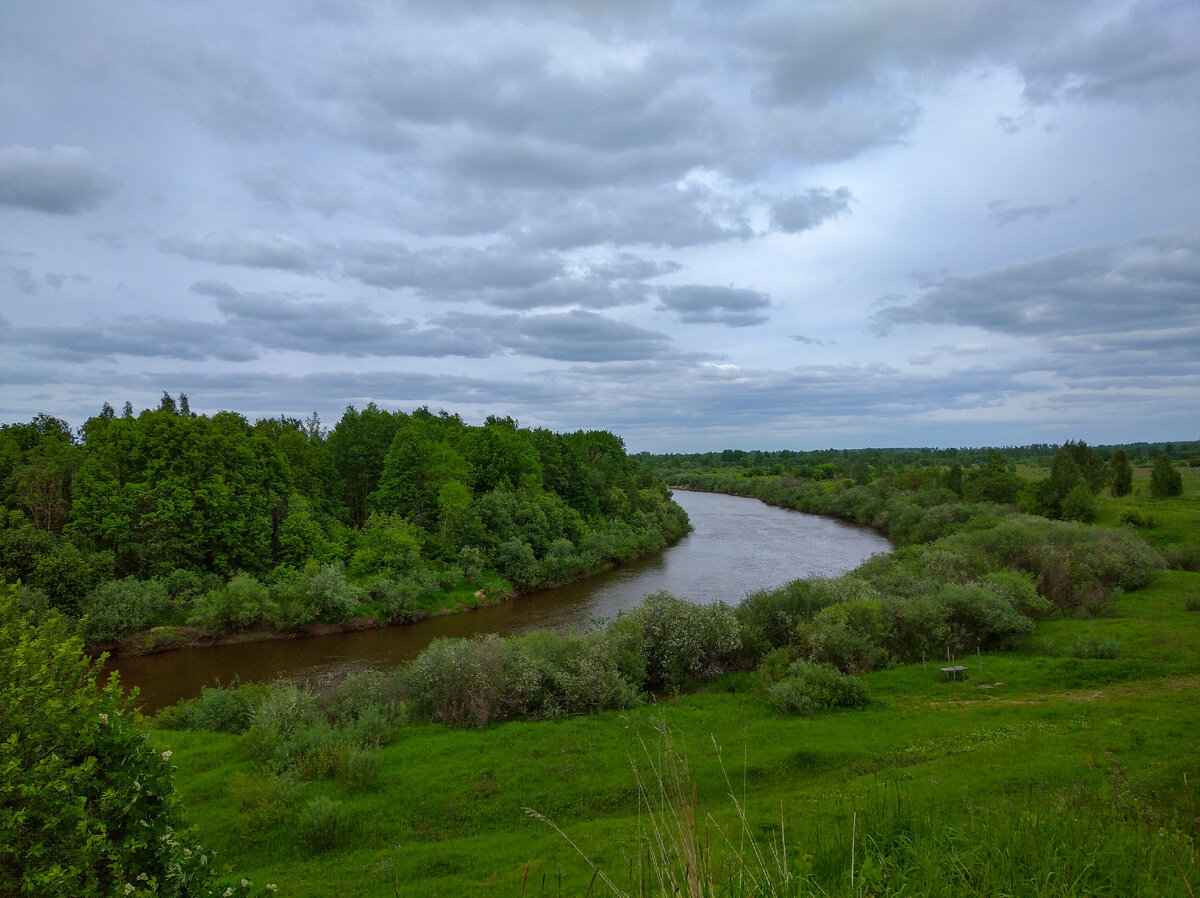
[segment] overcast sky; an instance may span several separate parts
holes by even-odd
[[[473,424],[492,412],[556,430],[611,429],[633,450],[1006,445],[1084,439],[1091,443],[1200,439],[1200,4],[1193,0],[862,0],[662,3],[645,0],[462,2],[5,0],[0,35],[0,423],[50,412],[78,425],[103,405],[157,406],[162,390],[188,393],[193,411],[339,418],[347,405],[454,410]]]

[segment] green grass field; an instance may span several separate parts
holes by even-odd
[[[1043,620],[1020,651],[963,658],[965,678],[948,682],[936,661],[892,667],[865,676],[873,699],[866,709],[787,718],[771,709],[748,674],[730,674],[633,710],[545,722],[512,721],[480,730],[452,730],[432,724],[406,726],[356,781],[293,782],[272,776],[250,759],[242,737],[156,730],[155,745],[174,751],[179,791],[201,842],[216,850],[218,867],[228,879],[277,883],[279,896],[348,896],[669,894],[672,876],[685,894],[1196,896],[1200,878],[1200,611],[1186,610],[1188,596],[1200,597],[1200,572],[1160,571],[1147,588],[1117,596],[1101,618]],[[1185,469],[1185,498],[1100,500],[1101,523],[1115,525],[1130,507],[1154,522],[1143,532],[1157,546],[1200,543],[1199,470]],[[1091,644],[1116,657],[1077,657]]]

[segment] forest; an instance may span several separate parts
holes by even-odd
[[[447,412],[350,409],[326,432],[315,414],[305,421],[284,417],[249,422],[238,413],[193,414],[186,395],[164,394],[159,408],[119,414],[108,404],[76,430],[50,414],[0,428],[0,581],[20,584],[20,601],[30,609],[55,609],[81,621],[85,642],[100,646],[155,627],[152,646],[255,627],[284,632],[361,617],[388,624],[475,605],[586,575],[623,560],[659,550],[687,531],[688,521],[658,477],[627,456],[621,438],[603,431],[558,434],[494,416],[476,427]]]

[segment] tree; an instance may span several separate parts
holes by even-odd
[[[1182,495],[1182,475],[1175,468],[1169,455],[1164,452],[1158,456],[1151,469],[1150,486],[1150,494],[1156,498],[1168,498]]]
[[[943,474],[941,480],[941,486],[952,491],[960,498],[962,498],[963,492],[963,470],[961,465],[955,460]]]
[[[79,638],[70,636],[67,618],[52,612],[36,620],[19,610],[14,587],[0,592],[0,714],[7,735],[0,748],[0,894],[96,896],[149,893],[168,897],[212,894],[209,856],[197,846],[184,847],[179,830],[182,815],[175,794],[169,751],[160,753],[149,745],[131,696],[123,693],[115,675],[102,687],[95,682],[102,663],[84,656]]]
[[[1125,449],[1118,449],[1111,460],[1109,468],[1111,483],[1111,492],[1114,497],[1120,497],[1130,494],[1132,490],[1132,467]]]

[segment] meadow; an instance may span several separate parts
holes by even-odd
[[[156,729],[154,746],[173,752],[178,793],[223,878],[256,894],[271,882],[285,895],[998,895],[1194,895],[1200,881],[1200,573],[1177,567],[1155,571],[1142,589],[1113,592],[1085,618],[1054,612],[1011,649],[962,653],[958,680],[943,674],[944,659],[892,664],[857,677],[871,692],[866,708],[787,717],[770,705],[754,672],[734,671],[652,695],[637,707],[558,719],[509,720],[472,730],[409,719],[375,750],[330,761],[327,775],[307,778],[265,767],[250,735]],[[1137,468],[1133,497],[1098,499],[1098,526],[1133,528],[1157,548],[1200,545],[1200,470],[1184,468],[1184,497],[1156,501],[1135,486],[1148,475]],[[1120,523],[1131,511],[1141,515],[1142,524]]]

